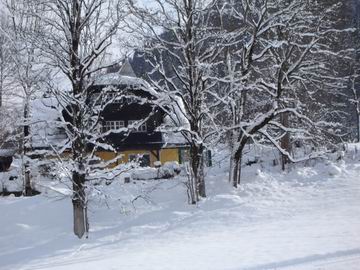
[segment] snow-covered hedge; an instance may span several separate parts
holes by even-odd
[[[165,163],[161,167],[155,168],[151,168],[149,167],[145,168],[141,168],[134,170],[131,174],[131,178],[135,180],[144,180],[163,179],[167,179],[172,178],[181,173],[181,168],[177,162],[167,162]]]

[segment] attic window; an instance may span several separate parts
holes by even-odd
[[[128,126],[129,128],[133,128],[133,131],[137,132],[141,132],[146,133],[147,131],[147,127],[146,122],[141,124],[142,125],[138,126],[139,124],[139,120],[129,120],[128,122]]]
[[[103,132],[106,132],[110,130],[115,130],[125,127],[125,122],[121,120],[117,121],[108,121],[104,122],[102,129]]]

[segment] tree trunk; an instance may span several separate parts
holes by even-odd
[[[357,142],[360,143],[360,106],[358,102],[357,107]]]
[[[86,155],[87,149],[85,140],[83,134],[76,134],[75,132],[74,136],[77,137],[74,141],[72,146],[73,156],[73,160],[75,164],[76,170],[74,170],[72,174],[73,190],[73,197],[72,201],[73,205],[74,225],[74,234],[80,238],[82,238],[84,234],[88,235],[89,227],[87,213],[87,197],[85,191],[85,187],[86,175],[84,165],[84,158]],[[74,116],[73,121],[73,125],[80,131],[83,124],[83,116],[79,113],[79,109],[77,105],[73,105],[73,112]]]
[[[281,148],[285,150],[286,152],[290,154],[291,152],[291,148],[290,135],[287,131],[286,133],[281,139]],[[289,114],[287,113],[285,113],[280,116],[281,118],[281,124],[285,127],[289,127]],[[286,168],[286,164],[288,164],[290,160],[289,160],[288,156],[281,153],[281,159],[282,169],[284,172]]]
[[[188,163],[186,163],[186,170],[188,178],[188,180],[186,184],[187,188],[188,201],[190,205],[191,204],[195,205],[199,199],[198,200],[198,195],[196,190],[196,186],[194,183],[194,179],[192,170]]]
[[[23,192],[24,196],[32,196],[33,194],[31,184],[31,179],[30,166],[27,155],[28,152],[30,147],[29,146],[30,140],[29,142],[30,128],[28,124],[29,112],[29,105],[28,98],[26,98],[23,114],[24,119],[23,136],[23,170],[24,188]]]
[[[229,176],[229,180],[228,178],[229,183],[232,183],[233,179],[233,171],[234,159],[232,155],[231,155],[230,159],[230,163]]]
[[[193,145],[190,150],[190,154],[191,158],[190,163],[191,163],[192,177],[194,178],[194,182],[196,187],[196,193],[201,197],[206,197],[206,191],[204,173],[204,167],[203,146],[199,146]]]
[[[236,155],[235,155],[230,159],[232,159],[231,164],[232,164],[231,169],[232,181],[233,187],[237,188],[240,185],[241,181],[241,174],[242,156],[242,149],[239,149]]]
[[[357,136],[358,134],[357,142],[360,143],[360,115],[357,116],[358,120],[357,122],[358,126],[358,133]]]
[[[29,166],[28,167],[25,163],[25,173],[24,177],[25,181],[24,188],[24,195],[27,196],[32,196],[33,194],[31,184],[31,182]]]
[[[85,184],[85,175],[77,172],[73,172],[73,197],[72,201],[73,205],[74,227],[74,234],[81,238],[83,237],[83,235],[88,233],[89,229],[88,219],[87,214],[87,205],[84,182]]]
[[[239,140],[237,149],[233,152],[233,154],[231,158],[232,159],[231,163],[232,165],[230,168],[230,173],[232,176],[231,182],[232,182],[233,187],[237,188],[240,185],[241,181],[241,168],[243,155],[243,151],[248,140],[248,137],[242,135],[240,140]]]
[[[0,37],[0,107],[2,107],[3,99],[3,93],[4,75],[4,65],[6,65],[4,58],[4,47],[3,49],[4,43],[4,39],[1,35]]]

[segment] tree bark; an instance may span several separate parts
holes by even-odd
[[[286,133],[281,139],[281,148],[285,150],[286,152],[290,154],[291,152],[291,148],[290,135],[287,131]],[[289,127],[289,113],[283,113],[285,114],[281,114],[281,124],[285,127]],[[282,170],[285,171],[286,167],[286,166],[290,161],[287,155],[285,155],[281,153],[281,158]]]
[[[85,182],[85,175],[77,172],[73,172],[73,197],[72,202],[73,206],[74,228],[74,234],[80,238],[87,234],[89,230],[89,226],[87,214],[87,203],[84,184]]]
[[[25,102],[23,114],[24,119],[23,136],[23,170],[24,188],[23,192],[24,196],[32,196],[33,194],[31,184],[31,176],[29,162],[26,157],[29,150],[29,143],[30,128],[28,124],[29,112],[29,103],[27,99]],[[24,160],[25,157],[25,162]]]
[[[244,148],[248,140],[248,138],[245,134],[241,133],[236,136],[238,138],[236,143],[231,144],[235,147],[232,152],[231,160],[230,165],[230,182],[232,183],[233,187],[237,188],[240,185],[241,181],[241,169],[243,153]]]
[[[27,165],[25,165],[25,173],[24,177],[25,181],[24,188],[24,195],[27,196],[32,196],[33,194],[31,184],[31,180],[30,171]]]
[[[194,183],[194,179],[193,174],[191,167],[189,164],[186,164],[186,169],[188,177],[188,179],[187,184],[186,182],[187,188],[188,200],[189,204],[193,204],[194,205],[197,203],[198,199],[198,195],[196,191],[196,187]]]
[[[204,160],[203,153],[204,151],[202,146],[193,145],[190,150],[191,160],[190,159],[192,174],[193,179],[194,177],[194,181],[196,188],[196,193],[201,197],[205,198],[206,196],[205,178],[204,175]]]
[[[233,179],[233,172],[234,160],[233,156],[230,157],[230,161],[229,176],[229,180],[228,178],[229,183],[232,183]]]
[[[241,181],[241,167],[242,163],[243,147],[240,147],[237,151],[233,156],[231,161],[232,167],[230,168],[232,177],[232,181],[233,187],[237,188],[240,185]]]
[[[3,90],[4,72],[4,68],[5,62],[4,64],[3,48],[3,44],[2,37],[0,37],[0,108],[2,107],[2,103],[3,103],[2,99],[3,95]]]
[[[357,100],[356,103],[356,110],[357,126],[357,142],[360,142],[360,100]],[[357,95],[355,95],[355,98],[357,98]]]
[[[73,189],[73,198],[74,232],[75,235],[81,238],[89,232],[89,227],[87,213],[87,200],[85,190],[85,186],[86,176],[84,168],[84,158],[86,155],[87,150],[85,136],[82,132],[84,123],[84,119],[78,104],[72,104],[72,116],[74,131],[73,135],[75,139],[72,146],[73,158],[76,168],[72,175]],[[79,56],[80,46],[81,27],[80,29],[81,22],[80,18],[81,14],[80,1],[72,1],[72,13],[70,17],[71,21],[70,28],[72,42],[71,42],[70,65],[72,67],[71,76],[73,95],[75,99],[84,94],[84,84],[83,86],[84,78],[82,75],[83,67]]]
[[[357,117],[357,124],[358,128],[357,133],[358,137],[357,135],[357,142],[360,143],[360,115],[358,112]]]
[[[72,147],[73,155],[73,160],[75,164],[76,169],[72,172],[73,192],[73,198],[72,202],[73,204],[74,226],[74,234],[80,238],[85,234],[87,235],[89,228],[87,213],[87,198],[85,190],[86,175],[85,170],[84,164],[85,164],[84,158],[87,152],[87,148],[86,141],[83,134],[75,131],[74,135],[76,138],[73,143]],[[80,112],[80,109],[77,104],[72,105],[73,122],[73,126],[80,130],[83,125],[83,118]],[[75,96],[81,93],[81,84],[80,84],[73,88],[74,96]]]

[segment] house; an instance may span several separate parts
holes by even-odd
[[[175,134],[168,132],[160,131],[159,128],[164,122],[166,118],[166,114],[161,108],[156,105],[157,93],[144,79],[137,78],[129,62],[126,59],[119,71],[106,74],[99,77],[94,80],[93,86],[89,89],[95,96],[103,91],[107,91],[106,95],[113,100],[102,112],[102,129],[104,131],[126,127],[131,131],[128,133],[111,133],[106,137],[107,142],[116,149],[116,153],[104,150],[98,152],[97,155],[104,160],[113,160],[119,153],[123,157],[117,162],[127,162],[139,158],[141,166],[153,166],[159,163],[163,164],[170,161],[174,161],[181,163],[186,159],[188,146],[183,137],[179,134]]]
[[[175,161],[181,164],[187,159],[189,146],[181,134],[168,131],[163,128],[165,122],[169,123],[167,115],[156,103],[158,93],[144,80],[136,77],[129,62],[125,61],[120,70],[98,76],[94,80],[89,90],[91,103],[96,101],[100,95],[102,102],[108,101],[101,113],[101,126],[102,132],[110,132],[105,138],[105,142],[114,148],[115,152],[105,149],[99,149],[94,153],[103,160],[108,162],[117,158],[117,163],[125,163],[134,160],[139,160],[142,166],[153,166]],[[46,98],[34,101],[33,106],[34,114],[32,132],[32,146],[38,153],[49,148],[49,144],[62,146],[66,144],[67,138],[56,126],[57,118],[59,118],[59,110],[56,105],[56,98]],[[125,128],[128,132],[111,132],[111,130]]]

